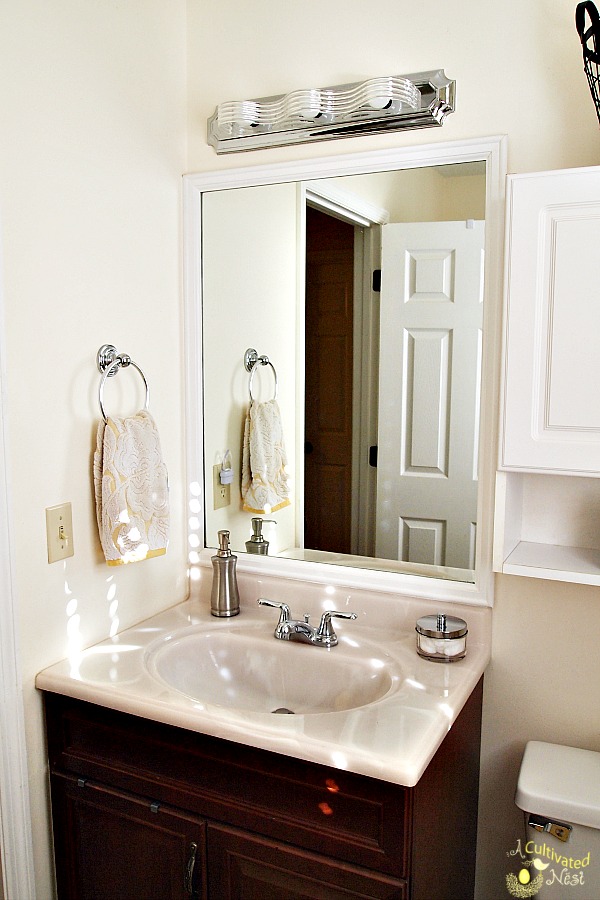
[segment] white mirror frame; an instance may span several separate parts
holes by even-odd
[[[204,515],[202,324],[201,204],[203,192],[275,183],[304,181],[341,176],[478,161],[486,162],[485,306],[479,450],[478,533],[482,538],[478,542],[474,583],[408,574],[245,554],[238,556],[237,571],[438,600],[486,606],[493,605],[492,547],[494,508],[494,485],[497,456],[497,437],[503,261],[503,231],[506,170],[506,137],[494,136],[480,139],[309,159],[295,162],[212,171],[184,176],[183,206],[184,279],[186,378],[186,449],[190,596],[196,594],[202,567],[210,567],[214,550],[205,548]]]

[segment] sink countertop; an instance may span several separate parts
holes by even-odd
[[[363,707],[333,712],[285,715],[229,708],[193,699],[162,683],[150,674],[144,662],[149,649],[172,633],[191,627],[217,631],[248,626],[272,635],[279,612],[242,599],[242,614],[228,620],[212,617],[207,601],[188,600],[38,673],[36,687],[171,725],[410,787],[416,784],[486,668],[490,657],[491,609],[444,604],[444,611],[465,618],[469,626],[466,658],[447,664],[422,659],[416,654],[414,624],[419,616],[437,610],[440,604],[425,601],[395,600],[403,605],[401,615],[383,617],[373,613],[377,603],[360,608],[357,596],[347,595],[347,608],[359,613],[357,621],[336,620],[335,625],[341,644],[331,650],[300,644],[288,645],[296,661],[305,653],[305,665],[310,666],[311,655],[344,652],[346,644],[352,653],[353,637],[359,636],[393,658],[403,675],[385,696]],[[272,584],[268,596],[286,600]],[[265,596],[263,583],[258,583],[256,596]],[[296,600],[291,609],[297,616],[300,611]]]

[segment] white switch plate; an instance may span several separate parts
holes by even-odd
[[[52,563],[70,557],[74,555],[72,518],[72,510],[70,502],[46,508],[46,519],[48,562]]]

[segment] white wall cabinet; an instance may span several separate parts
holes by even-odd
[[[508,178],[503,391],[500,460],[496,498],[495,569],[502,572],[600,585],[600,167],[580,169],[513,176]]]

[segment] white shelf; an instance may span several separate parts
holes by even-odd
[[[497,473],[494,543],[494,570],[501,573],[600,586],[600,479],[502,471]]]
[[[600,585],[600,550],[525,541],[520,541],[515,548],[503,562],[502,569],[503,574],[509,574],[563,581],[581,584]]]

